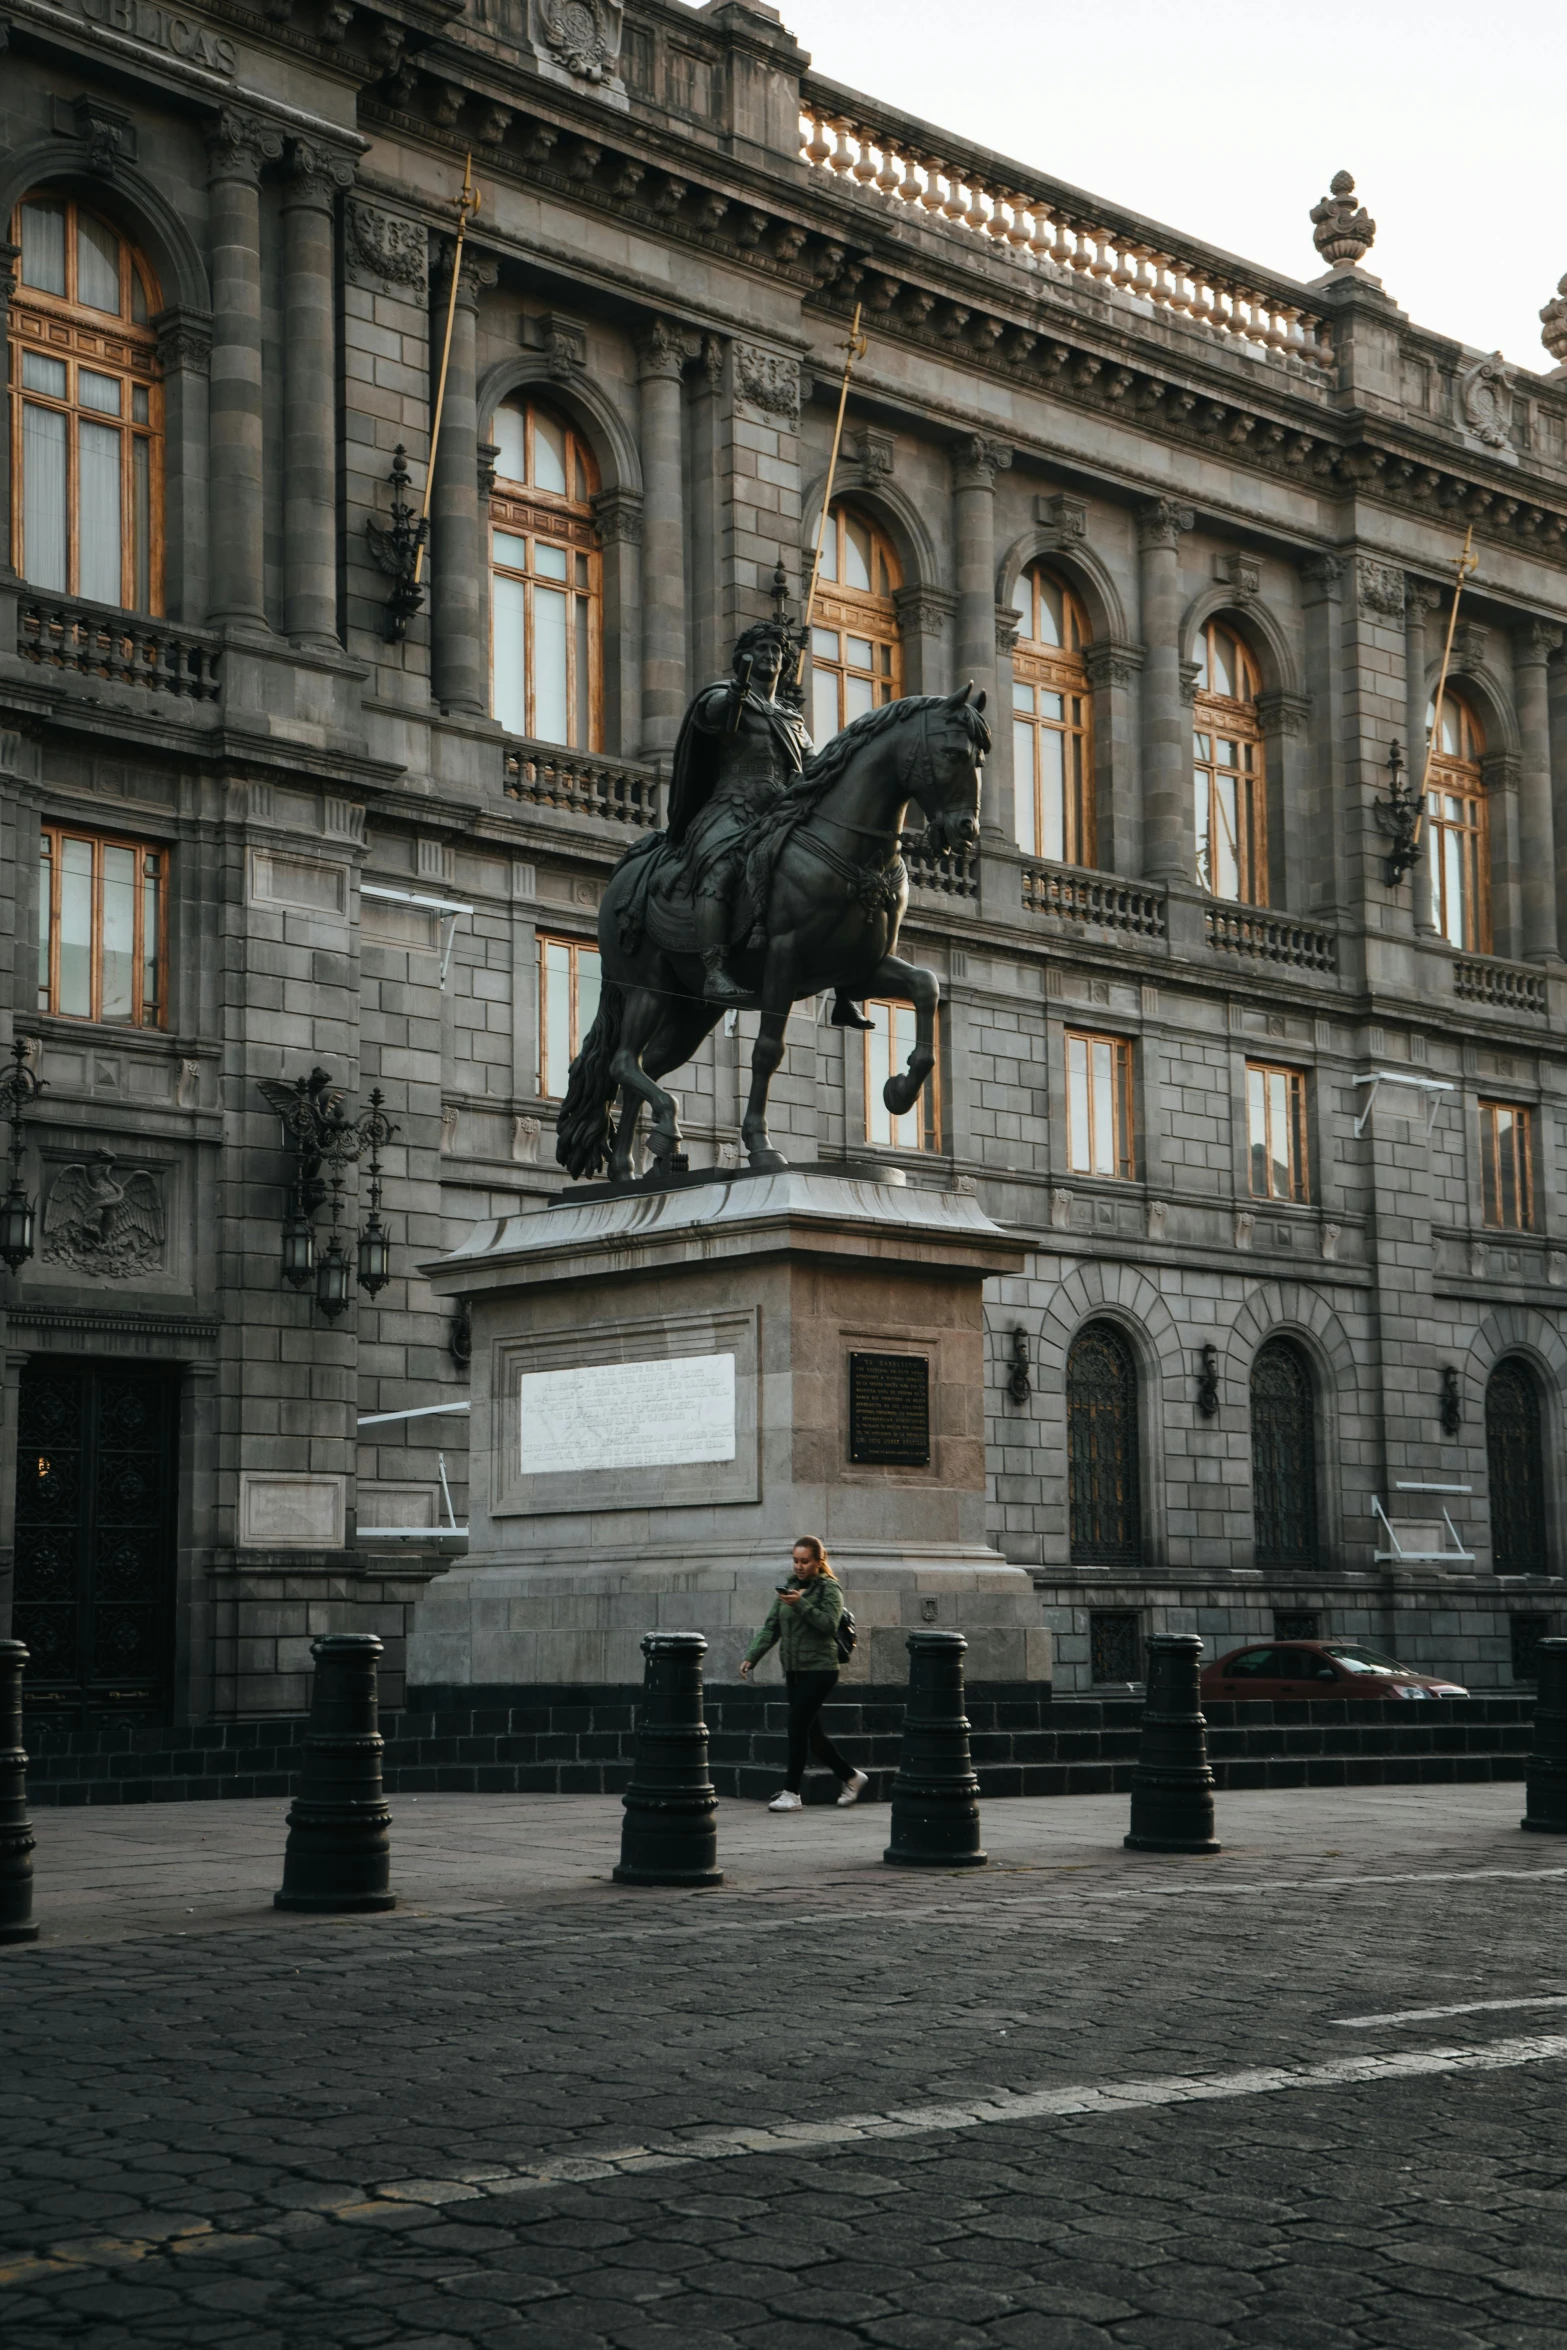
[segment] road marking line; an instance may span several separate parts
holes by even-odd
[[[1333,2020],[1336,2028],[1363,2029],[1439,2020],[1458,2015],[1496,2011],[1549,2008],[1567,2005],[1567,1993],[1486,2000],[1409,2009]]]

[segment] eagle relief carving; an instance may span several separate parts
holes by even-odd
[[[164,1202],[158,1178],[145,1168],[117,1173],[114,1154],[97,1150],[85,1161],[61,1168],[50,1189],[43,1220],[43,1263],[66,1266],[112,1280],[124,1280],[162,1266],[165,1236]]]

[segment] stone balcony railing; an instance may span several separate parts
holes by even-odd
[[[1022,873],[1022,898],[1025,909],[1065,921],[1134,938],[1163,942],[1167,932],[1165,895],[1159,887],[1090,871],[1053,865],[1025,866]]]
[[[1548,1014],[1549,1004],[1545,975],[1537,967],[1511,964],[1489,957],[1477,959],[1455,958],[1453,965],[1453,991],[1460,1000],[1490,1009],[1541,1016]]]
[[[585,815],[639,830],[655,828],[662,820],[659,779],[653,769],[637,763],[511,737],[505,742],[505,792],[512,798],[536,807]]]
[[[200,703],[217,700],[221,651],[217,638],[156,619],[85,601],[38,593],[25,588],[18,605],[17,654],[33,663],[157,694],[167,694]]]
[[[968,236],[1024,271],[1061,281],[1077,279],[1144,316],[1205,330],[1222,343],[1248,346],[1269,360],[1295,359],[1314,369],[1335,364],[1326,320],[1304,303],[1303,288],[1186,240],[1176,243],[1155,223],[1082,194],[880,107],[871,116],[857,94],[810,76],[802,86],[801,146],[804,162],[896,220],[922,217]]]
[[[1208,942],[1215,950],[1259,963],[1333,976],[1337,969],[1337,935],[1331,927],[1255,909],[1229,911],[1214,907],[1204,910]]]
[[[900,839],[900,852],[908,873],[911,887],[958,900],[973,900],[978,894],[976,859],[972,854],[951,851],[934,856],[923,848],[921,834],[903,834]]]

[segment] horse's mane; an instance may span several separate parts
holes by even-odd
[[[777,805],[795,812],[814,807],[855,755],[868,741],[893,727],[905,723],[938,704],[949,705],[953,697],[942,695],[917,695],[898,699],[863,713],[806,760],[800,779],[788,787]],[[977,752],[984,754],[991,748],[991,730],[982,712],[966,701],[956,709]]]

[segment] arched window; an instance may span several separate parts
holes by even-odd
[[[1266,905],[1268,892],[1264,751],[1257,707],[1260,678],[1252,653],[1227,623],[1213,619],[1201,630],[1196,649],[1197,673],[1194,712],[1194,798],[1197,881],[1215,897]]]
[[[1283,1337],[1267,1340],[1254,1359],[1251,1376],[1252,1460],[1256,1566],[1315,1569],[1318,1558],[1316,1495],[1317,1472],[1314,1395],[1310,1369],[1299,1345]]]
[[[151,317],[162,303],[148,266],[107,219],[66,195],[34,191],[18,204],[10,229],[19,252],[18,286],[10,306],[12,366],[12,559],[19,574],[34,587],[153,615],[162,611],[162,394]]]
[[[1013,657],[1013,729],[1016,838],[1024,852],[1067,864],[1090,866],[1095,860],[1091,693],[1083,654],[1091,637],[1085,615],[1070,589],[1037,564],[1020,576],[1014,599],[1021,626]]]
[[[491,657],[493,714],[509,733],[588,751],[601,747],[601,558],[591,501],[599,485],[592,456],[579,434],[556,412],[519,394],[500,403],[492,421],[496,477],[491,499]]]
[[[1440,935],[1455,947],[1484,954],[1491,950],[1487,801],[1480,764],[1484,749],[1484,733],[1476,714],[1461,696],[1444,691],[1440,740],[1432,759],[1426,814],[1432,921]],[[1435,722],[1435,706],[1427,706],[1427,738]]]
[[[1141,1521],[1136,1367],[1130,1343],[1112,1323],[1094,1320],[1080,1330],[1069,1353],[1067,1373],[1070,1550],[1073,1563],[1134,1566],[1141,1560]]]
[[[894,593],[901,583],[898,562],[886,538],[868,518],[847,505],[835,505],[826,526],[811,633],[812,729],[818,747],[860,715],[902,696],[901,642]]]
[[[1496,1364],[1487,1383],[1485,1409],[1493,1574],[1547,1574],[1544,1457],[1541,1408],[1537,1383],[1527,1363],[1516,1357],[1505,1357]]]

